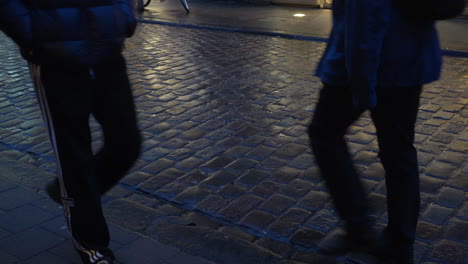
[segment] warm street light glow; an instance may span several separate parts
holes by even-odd
[[[305,15],[306,14],[302,14],[298,13],[299,14],[294,14],[295,17],[304,17]]]

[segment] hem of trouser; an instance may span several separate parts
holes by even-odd
[[[74,206],[74,202],[72,198],[69,198],[64,182],[60,156],[58,150],[53,121],[44,86],[42,82],[41,73],[41,66],[33,63],[29,62],[29,67],[33,83],[36,93],[36,98],[37,98],[42,115],[44,121],[48,132],[49,138],[55,153],[57,166],[57,175],[61,193],[62,202],[64,209],[64,213],[67,221],[68,227],[70,232],[72,232],[71,217],[71,212],[70,208]],[[73,238],[74,242],[77,243],[77,241]]]

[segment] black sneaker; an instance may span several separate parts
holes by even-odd
[[[84,264],[113,264],[115,259],[113,252],[109,249],[97,251],[98,250],[89,250],[75,246],[75,248],[80,256]]]
[[[318,245],[318,252],[322,254],[329,255],[335,255],[344,254],[350,252],[371,252],[375,246],[377,237],[372,229],[370,229],[367,231],[352,235],[347,232],[341,228],[337,228],[328,234],[322,239]]]
[[[57,179],[52,182],[46,185],[45,190],[47,194],[52,200],[58,204],[62,205],[62,200],[59,182],[58,183],[58,179]]]
[[[378,240],[377,247],[370,253],[375,256],[380,260],[381,260],[383,264],[414,264],[414,254],[412,245],[404,245],[404,243],[393,241],[389,237],[387,230],[383,230]]]

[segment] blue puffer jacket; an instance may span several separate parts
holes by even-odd
[[[101,64],[114,60],[120,56],[125,38],[133,35],[136,25],[136,20],[133,9],[133,0],[0,0],[0,29],[19,45],[25,59],[41,64],[69,64],[92,65]]]

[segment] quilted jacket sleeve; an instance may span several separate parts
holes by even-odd
[[[119,0],[117,1],[120,12],[123,16],[124,17],[120,20],[125,23],[126,35],[126,37],[130,37],[134,34],[136,27],[137,23],[136,18],[136,9],[135,11],[136,4],[136,0]]]
[[[27,8],[22,0],[0,0],[0,29],[23,49],[28,50],[32,47],[32,36],[31,23],[30,10]]]

